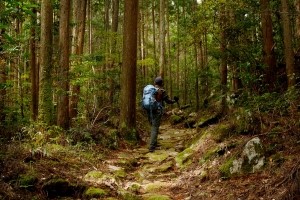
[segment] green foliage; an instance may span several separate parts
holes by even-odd
[[[43,151],[43,154],[47,154],[47,150],[46,150],[45,146],[50,143],[55,144],[65,143],[67,141],[66,139],[66,135],[62,128],[61,128],[57,126],[49,126],[44,123],[40,122],[36,122],[38,123],[33,123],[27,127],[22,128],[21,137],[18,139],[28,139],[26,140],[30,141],[31,149],[33,155],[35,151]]]
[[[147,66],[152,67],[155,65],[155,61],[151,58],[146,58],[143,60],[139,60],[137,61],[137,65],[141,67],[143,66]]]

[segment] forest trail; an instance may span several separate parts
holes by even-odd
[[[196,134],[196,129],[180,129],[172,127],[170,124],[165,124],[160,127],[160,133],[158,137],[158,142],[160,145],[155,152],[150,153],[148,149],[148,145],[146,145],[136,149],[119,152],[110,159],[106,160],[108,167],[111,171],[116,171],[125,170],[126,174],[117,184],[119,188],[123,188],[124,190],[135,194],[143,199],[158,199],[162,200],[175,199],[179,200],[190,199],[188,193],[178,190],[178,188],[184,188],[181,178],[186,175],[178,169],[176,165],[176,156],[180,152],[185,149],[186,140],[191,138]],[[135,167],[128,167],[131,165]]]

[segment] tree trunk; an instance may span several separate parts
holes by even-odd
[[[226,37],[225,29],[226,17],[225,8],[222,7],[220,11],[220,28],[221,32],[220,39],[220,43],[221,61],[220,68],[222,69],[220,70],[221,74],[221,113],[225,112],[225,111],[227,107],[226,101],[227,89],[227,64],[226,45],[227,44]]]
[[[180,16],[180,11],[179,0],[177,1],[177,5],[178,7],[176,8],[177,14],[176,13],[177,29],[177,33],[176,48],[177,52],[176,50],[176,88],[175,90],[179,92],[180,90],[180,74],[179,76],[180,70],[180,41],[179,39],[181,35],[180,34],[180,26],[179,21],[180,17],[179,14]]]
[[[31,74],[31,119],[34,121],[36,121],[38,117],[38,68],[36,58],[37,54],[36,56],[36,28],[35,30],[37,17],[36,13],[36,9],[34,7],[32,11],[34,15],[31,16],[31,29],[30,48],[30,54]]]
[[[155,70],[154,70],[156,74],[156,71],[157,58],[156,45],[156,29],[155,14],[155,1],[152,1],[152,21],[153,37],[153,47],[154,57],[155,65],[154,63]]]
[[[117,53],[116,49],[117,41],[117,36],[119,20],[119,0],[113,0],[112,20],[112,31],[113,35],[112,38],[112,42],[111,51],[112,57],[110,65],[110,70],[114,70],[116,54]],[[114,73],[111,73],[109,80],[109,88],[110,86],[109,93],[109,100],[111,105],[113,105],[114,101],[115,90],[115,86]]]
[[[168,51],[167,60],[167,68],[166,72],[168,75],[168,83],[167,83],[169,87],[168,88],[167,86],[170,97],[173,97],[173,81],[172,68],[171,51],[171,47],[170,30],[170,25],[169,8],[168,4],[167,2],[166,11],[167,15],[166,16],[166,22],[167,36],[166,34],[167,40],[167,53]]]
[[[274,53],[274,47],[273,32],[272,21],[271,16],[271,12],[269,8],[269,0],[260,0],[261,6],[261,10],[262,16],[261,14],[262,27],[263,47],[263,54],[264,62],[266,69],[266,82],[268,85],[267,87],[272,91],[274,88],[276,77],[276,61]]]
[[[52,97],[53,93],[52,88],[52,70],[53,66],[52,61],[52,33],[53,17],[52,0],[42,0],[41,3],[41,40],[40,55],[41,77],[40,103],[39,114],[39,118],[43,121],[48,124],[53,124],[53,108]]]
[[[295,55],[295,66],[296,80],[296,84],[299,85],[300,79],[300,13],[300,0],[296,0],[295,3],[296,14],[297,12],[298,14],[296,16],[296,22],[295,26],[296,32],[296,43],[297,51]]]
[[[165,64],[165,0],[160,0],[160,21],[159,25],[160,31],[160,42],[159,40],[160,48],[159,66],[160,67],[159,74],[162,78],[164,78]]]
[[[6,29],[2,28],[0,30],[0,128],[2,128],[2,123],[5,121],[6,115],[4,111],[5,109],[5,104],[6,90],[4,86],[5,86],[7,77],[6,70],[6,66],[4,50],[4,43],[5,45],[4,36],[5,30]],[[4,2],[2,0],[0,3],[0,13],[2,13],[5,8]],[[4,20],[2,19],[0,19],[0,23],[3,23],[4,25]]]
[[[75,4],[74,13],[75,19],[74,44],[75,48],[74,48],[72,53],[79,56],[83,54],[84,42],[85,30],[86,14],[87,0],[78,0],[74,2]],[[70,101],[70,118],[71,120],[77,117],[78,113],[78,107],[80,91],[80,86],[79,84],[72,85]],[[80,65],[81,61],[81,59],[78,60],[78,65]]]
[[[281,0],[282,11],[281,13],[283,30],[284,50],[285,59],[286,67],[286,72],[288,79],[288,88],[290,88],[294,86],[296,82],[295,71],[294,60],[294,56],[292,44],[292,37],[291,26],[289,16],[289,11],[288,4],[287,0]]]
[[[57,125],[65,129],[68,129],[70,124],[69,111],[69,67],[70,45],[70,30],[69,26],[70,18],[70,0],[61,0],[60,5],[60,13],[59,36],[59,72],[58,77],[59,75],[58,92],[58,102],[57,121]]]
[[[121,111],[120,116],[120,127],[121,133],[123,137],[129,140],[137,140],[136,129],[136,71],[137,49],[137,30],[138,8],[138,0],[125,0],[124,26],[123,38],[123,59],[121,77],[121,103],[120,107]]]

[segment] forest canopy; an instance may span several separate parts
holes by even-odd
[[[186,0],[167,1],[163,0],[131,2],[131,9],[136,8],[137,15],[133,16],[134,12],[129,12],[126,18],[126,1],[112,0],[101,1],[97,0],[63,1],[37,0],[2,0],[0,6],[0,126],[4,128],[13,127],[17,128],[34,121],[44,122],[49,125],[57,125],[65,129],[79,125],[88,124],[96,121],[103,109],[107,109],[116,115],[124,109],[122,98],[125,95],[132,109],[140,108],[141,90],[147,84],[152,83],[154,78],[159,75],[165,79],[165,87],[169,92],[171,97],[175,95],[179,96],[181,105],[189,104],[194,111],[205,109],[209,105],[219,105],[222,112],[226,111],[231,97],[240,97],[240,102],[245,106],[253,105],[254,99],[270,97],[267,101],[272,101],[273,97],[291,90],[290,94],[297,95],[293,88],[298,85],[299,63],[299,1],[272,1],[264,0],[256,1],[240,0],[236,1]],[[130,45],[135,40],[133,48],[129,48],[125,41],[132,34]],[[135,87],[124,88],[127,80],[135,83]],[[126,119],[135,113],[124,113]],[[135,64],[128,62],[132,58]],[[137,126],[133,122],[130,126]],[[123,74],[129,69],[128,74]],[[126,23],[130,24],[125,28]]]

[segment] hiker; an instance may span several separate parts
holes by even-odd
[[[168,103],[169,104],[173,104],[176,102],[178,102],[179,98],[175,96],[174,99],[175,100],[170,99],[167,93],[163,88],[163,80],[161,77],[157,77],[154,81],[154,86],[157,90],[157,92],[155,96],[155,98],[159,105],[157,109],[155,110],[147,110],[148,119],[151,125],[151,133],[149,151],[152,152],[153,152],[157,146],[157,140],[159,129],[160,124],[161,122],[161,118],[163,114],[164,102]]]

